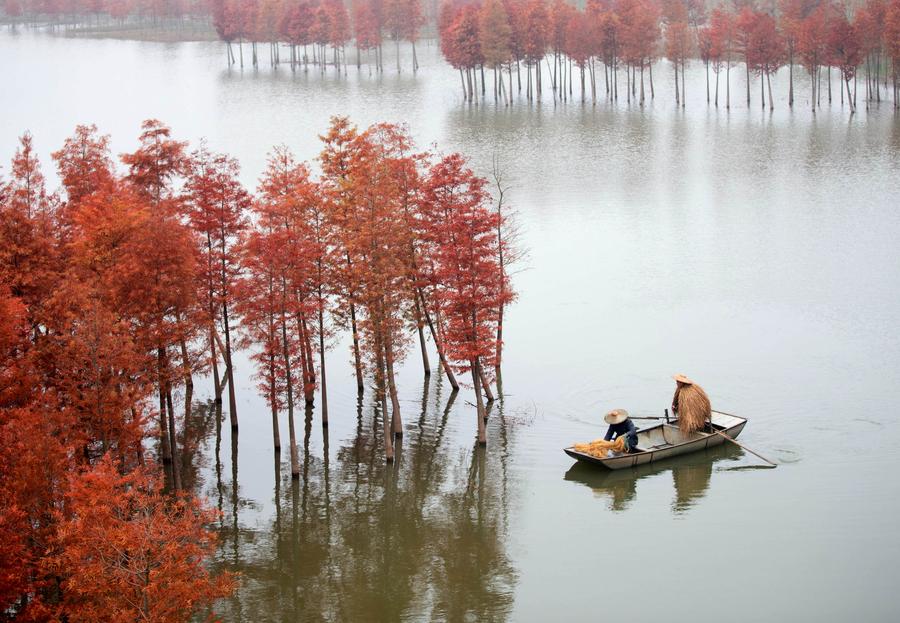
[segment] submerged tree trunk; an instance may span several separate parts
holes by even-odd
[[[172,460],[171,447],[167,414],[167,409],[165,385],[164,350],[161,346],[157,348],[157,364],[159,408],[160,444],[160,448],[164,470],[171,473],[172,467]]]
[[[180,343],[183,371],[183,381],[185,385],[185,426],[189,422],[192,411],[193,383],[189,357],[186,343],[184,339],[180,339]]]
[[[392,432],[395,437],[402,437],[403,433],[401,412],[394,372],[394,366],[393,341],[390,330],[388,330],[385,348],[385,358],[388,388],[390,396],[392,410],[391,421],[391,428]]]
[[[438,354],[441,365],[451,385],[454,392],[458,391],[459,387],[451,368],[444,354],[442,345],[427,307],[422,290],[418,287],[417,293],[421,307]]]
[[[417,296],[414,296],[414,307],[418,334],[423,364],[424,376],[429,377],[431,373],[429,357],[428,355],[424,333],[424,323],[422,319],[421,307]]]
[[[480,365],[477,358],[470,362],[473,383],[476,397],[477,417],[478,443],[481,447],[486,445],[486,425],[485,427],[486,413],[482,395]]]
[[[290,450],[291,472],[293,479],[298,479],[300,473],[294,416],[293,386],[291,370],[292,370],[291,361],[289,354],[287,324],[283,307],[281,313],[282,353],[285,367],[286,391],[286,398],[288,417]]]
[[[226,371],[228,382],[230,421],[232,430],[237,430],[238,426],[235,385],[234,383],[230,334],[229,319],[227,303],[223,303],[223,317],[225,337],[225,355]]]
[[[749,109],[751,104],[750,85],[750,80],[749,61],[745,58],[746,82],[747,104]]]
[[[171,447],[172,465],[174,489],[177,491],[183,489],[181,474],[181,464],[177,448],[177,429],[174,416],[174,408],[171,391],[171,385],[167,380],[166,395],[166,401],[168,410],[169,430],[169,438]]]
[[[209,333],[211,365],[213,373],[214,387],[215,403],[221,404],[223,387],[219,379],[216,349],[218,338],[214,320],[216,316],[213,292],[212,280],[210,279],[207,284],[208,296],[209,301],[208,306],[208,310],[210,321]],[[211,235],[207,234],[207,269],[212,273],[213,262],[211,253],[212,247]]]
[[[364,394],[364,384],[361,359],[359,335],[356,317],[355,305],[351,302],[350,307],[351,325],[353,345],[354,363],[357,382],[357,390],[359,395]]]
[[[382,341],[380,330],[376,329],[375,341],[376,343],[376,385],[378,397],[378,402],[381,412],[383,433],[385,448],[385,459],[387,463],[394,463],[393,435],[391,434],[392,422],[388,413],[387,403],[386,380],[383,342]]]
[[[320,368],[320,391],[321,399],[322,421],[323,427],[328,427],[328,421],[327,385],[326,381],[325,358],[324,329],[324,317],[321,286],[320,285],[319,290],[320,303],[318,312],[319,334]]]
[[[726,76],[726,109],[730,109],[730,58],[727,63]]]

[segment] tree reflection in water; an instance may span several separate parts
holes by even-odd
[[[667,471],[671,471],[674,484],[675,494],[672,504],[672,513],[678,515],[688,512],[707,492],[715,463],[722,461],[733,461],[743,456],[742,451],[733,444],[727,443],[711,449],[665,460],[658,463],[643,465],[630,469],[610,470],[577,462],[565,473],[565,480],[579,482],[591,488],[596,496],[608,498],[610,511],[619,512],[627,510],[636,495],[636,488],[638,481]]]
[[[251,530],[238,522],[237,515],[245,502],[238,499],[238,488],[231,485],[232,516],[223,522],[224,565],[241,573],[241,584],[235,597],[220,605],[218,614],[227,621],[302,620],[376,621],[406,619],[507,620],[511,609],[516,575],[506,551],[509,493],[506,477],[511,434],[504,420],[502,404],[496,404],[488,421],[497,444],[489,448],[459,447],[448,440],[448,424],[457,395],[445,393],[438,377],[424,383],[418,418],[410,421],[402,440],[397,439],[395,463],[384,464],[378,407],[357,403],[357,431],[330,456],[328,429],[324,429],[323,449],[311,452],[312,410],[306,412],[301,479],[292,481],[288,465],[275,466],[275,511],[268,523]]]

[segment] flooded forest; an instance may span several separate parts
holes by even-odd
[[[900,550],[893,519],[900,510],[900,418],[900,347],[890,337],[900,315],[900,212],[900,2],[893,0],[710,2],[687,0],[1,0],[0,55],[7,92],[0,101],[0,618],[15,621],[540,621],[596,616],[599,598],[636,620],[740,620],[893,621],[900,615],[892,571]],[[705,388],[712,410],[696,451],[672,456],[674,377]],[[603,437],[627,419],[639,445]],[[590,462],[571,450],[592,440],[604,449]],[[721,440],[739,421],[740,445]],[[691,577],[720,579],[690,588]]]

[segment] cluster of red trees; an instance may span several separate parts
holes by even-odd
[[[441,367],[455,391],[458,387],[453,370],[471,373],[477,399],[478,440],[485,444],[483,397],[492,400],[491,379],[500,369],[503,309],[514,297],[508,280],[508,222],[500,202],[495,209],[482,177],[475,176],[458,153],[440,158],[414,151],[408,135],[396,125],[380,124],[361,132],[343,118],[336,118],[323,138],[322,173],[318,180],[284,148],[274,150],[252,206],[254,226],[241,235],[240,254],[243,270],[235,288],[247,339],[254,344],[259,385],[271,408],[276,449],[280,448],[277,414],[286,408],[289,423],[292,475],[299,474],[293,423],[294,403],[301,394],[308,405],[313,403],[316,383],[320,388],[322,424],[328,424],[327,382],[324,354],[334,330],[346,327],[352,337],[352,354],[359,394],[363,394],[365,374],[372,376],[382,417],[387,461],[393,461],[392,439],[403,434],[395,371],[417,333],[425,375],[431,374],[424,327],[435,344]]]
[[[675,72],[675,101],[684,106],[684,69],[688,58],[699,57],[707,64],[707,101],[710,101],[709,66],[716,72],[716,104],[718,100],[718,72],[726,70],[726,106],[730,106],[730,71],[732,63],[742,61],[746,69],[748,106],[750,102],[750,74],[759,75],[762,92],[769,85],[769,107],[773,106],[770,75],[786,64],[790,66],[789,103],[794,104],[793,67],[798,62],[806,66],[813,82],[813,103],[820,101],[820,80],[823,70],[827,71],[830,97],[830,68],[837,68],[846,87],[851,111],[856,105],[855,73],[865,65],[866,99],[881,101],[882,84],[892,75],[895,106],[899,104],[897,95],[900,63],[900,0],[870,0],[852,12],[845,3],[810,0],[783,0],[767,9],[755,8],[752,3],[740,2],[738,8],[717,7],[707,18],[704,4],[691,0],[589,0],[582,11],[562,0],[486,0],[474,2],[451,0],[442,5],[438,28],[445,60],[459,70],[465,99],[473,100],[486,94],[485,68],[493,71],[493,98],[512,102],[514,72],[519,94],[522,90],[522,65],[525,69],[525,90],[527,99],[540,98],[545,64],[554,98],[571,99],[577,67],[582,101],[586,96],[586,75],[589,79],[592,99],[597,98],[597,65],[602,65],[606,97],[618,99],[619,72],[624,67],[626,97],[645,102],[645,72],[649,79],[650,98],[654,96],[653,63],[665,55]],[[508,87],[504,82],[504,70],[508,77]]]
[[[216,517],[191,496],[163,493],[164,480],[143,450],[151,416],[149,397],[159,389],[161,431],[171,430],[173,378],[188,378],[192,355],[174,365],[170,359],[173,344],[186,349],[191,324],[195,269],[195,238],[182,226],[168,182],[180,149],[166,140],[164,128],[153,125],[139,150],[123,157],[129,168],[125,176],[115,174],[104,137],[83,126],[54,155],[66,198],[48,192],[28,134],[23,137],[6,182],[0,181],[0,529],[0,612],[22,620],[141,620],[182,621],[233,590],[229,575],[213,576],[206,566],[216,544],[208,526]]]
[[[144,123],[138,150],[121,156],[124,172],[116,170],[105,137],[93,126],[81,126],[54,156],[63,189],[49,193],[29,135],[23,136],[7,180],[0,183],[0,483],[0,610],[29,619],[93,620],[98,613],[116,612],[126,619],[182,620],[232,589],[230,576],[211,576],[203,564],[215,544],[205,527],[212,515],[183,491],[183,454],[196,374],[211,373],[218,404],[227,390],[232,429],[238,429],[232,350],[239,344],[252,350],[260,389],[271,407],[275,449],[280,450],[278,415],[287,410],[293,477],[299,476],[293,405],[301,399],[312,406],[318,386],[323,426],[328,422],[325,352],[337,329],[349,328],[359,393],[367,375],[373,379],[388,461],[393,460],[392,438],[403,434],[395,371],[417,333],[426,375],[430,374],[424,327],[426,323],[444,370],[456,390],[455,372],[470,372],[477,396],[478,441],[485,444],[485,398],[492,400],[491,379],[500,368],[502,310],[513,298],[507,272],[509,253],[502,202],[495,207],[485,185],[458,154],[441,157],[415,151],[405,130],[385,123],[360,131],[344,119],[334,119],[324,141],[319,178],[282,147],[273,151],[255,197],[240,184],[236,160],[172,139],[169,128],[154,119]],[[145,442],[158,436],[162,475],[145,452]]]
[[[220,38],[227,43],[228,62],[244,64],[243,43],[248,42],[251,48],[251,63],[256,67],[259,62],[258,43],[268,44],[270,65],[280,65],[282,45],[288,48],[291,67],[319,65],[323,72],[328,64],[339,70],[347,65],[346,47],[352,41],[356,46],[355,65],[361,67],[362,53],[373,54],[376,68],[383,71],[383,43],[385,39],[395,41],[397,71],[401,70],[400,42],[405,41],[412,43],[412,68],[419,69],[415,46],[425,21],[421,0],[353,0],[348,3],[343,0],[0,0],[6,19],[15,21],[27,18],[33,21],[43,18],[53,25],[63,20],[73,23],[99,21],[102,15],[121,24],[128,18],[155,24],[163,20],[171,22],[186,19],[209,20]],[[238,43],[238,56],[234,52],[232,43]]]
[[[35,21],[42,17],[51,24],[66,23],[78,24],[99,23],[102,16],[120,24],[129,18],[157,24],[163,21],[194,19],[207,20],[210,14],[210,0],[3,0],[2,4],[4,15],[11,20],[27,19]]]
[[[356,48],[355,63],[360,68],[362,52],[374,52],[376,69],[383,70],[382,41],[386,38],[395,41],[397,70],[401,71],[400,42],[405,40],[412,44],[412,65],[414,71],[419,69],[415,45],[425,21],[420,0],[353,0],[348,7],[343,0],[211,0],[213,23],[220,38],[228,44],[229,63],[236,62],[231,43],[239,42],[241,67],[243,63],[242,41],[250,41],[253,65],[258,65],[257,42],[268,43],[270,64],[276,65],[280,63],[279,43],[286,45],[290,52],[290,63],[292,68],[301,63],[305,66],[311,62],[320,66],[323,72],[329,62],[339,71],[347,66],[346,47],[353,40]],[[330,45],[331,55],[326,53]]]

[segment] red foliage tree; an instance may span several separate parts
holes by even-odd
[[[53,153],[53,157],[57,164],[57,169],[67,195],[66,211],[71,210],[86,196],[99,189],[106,188],[112,183],[114,175],[113,164],[109,151],[109,137],[105,135],[98,135],[96,125],[78,125],[74,135],[65,141],[63,148]]]
[[[584,102],[586,89],[585,82],[585,73],[594,54],[595,50],[593,33],[587,15],[581,12],[574,12],[571,16],[567,25],[565,37],[565,53],[580,70],[581,98]],[[591,71],[591,85],[596,97],[593,73]]]
[[[544,0],[529,0],[524,7],[522,20],[523,26],[523,57],[526,64],[527,76],[527,83],[526,92],[529,100],[535,98],[540,99],[542,90],[541,75],[542,77],[541,62],[546,54],[550,42],[551,32],[548,11]],[[534,80],[532,83],[532,69],[534,69]]]
[[[379,48],[382,42],[381,33],[381,28],[376,14],[368,0],[355,0],[352,5],[354,33],[357,47],[357,67],[360,68],[360,61],[359,50],[370,50]]]
[[[821,66],[827,62],[828,54],[827,44],[828,40],[828,17],[831,10],[825,5],[821,5],[806,16],[800,24],[797,36],[797,50],[801,61],[808,71],[811,79],[811,107],[815,110],[819,97],[820,88],[819,75]]]
[[[892,73],[893,99],[895,109],[900,108],[900,0],[891,0],[886,12],[884,36],[884,43],[886,52],[891,61]]]
[[[734,22],[735,28],[735,49],[741,53],[744,59],[746,76],[746,96],[748,108],[750,105],[750,80],[752,45],[752,37],[759,15],[746,5],[737,15]]]
[[[632,67],[630,96],[634,97],[636,93],[636,84],[635,67],[640,72],[640,103],[645,102],[644,79],[644,67],[650,67],[650,80],[651,96],[653,96],[652,63],[656,56],[660,33],[659,26],[660,13],[658,7],[647,0],[620,0],[617,6],[621,25],[619,38],[621,44],[622,56]]]
[[[684,90],[684,79],[686,59],[691,49],[690,31],[687,22],[681,20],[668,23],[666,30],[666,55],[673,65],[675,72],[675,99],[677,104],[685,105],[686,94]],[[682,81],[681,90],[679,90],[678,75],[679,66],[681,66],[681,77]]]
[[[497,310],[511,299],[511,293],[503,281],[496,234],[499,216],[491,210],[489,196],[484,188],[486,181],[474,175],[460,155],[453,153],[432,166],[425,181],[421,209],[428,255],[437,285],[435,295],[445,320],[445,344],[449,357],[458,363],[460,370],[471,372],[477,400],[478,436],[479,443],[486,444],[485,413],[481,390],[484,368],[492,368],[496,351]]]
[[[383,7],[383,13],[384,25],[390,37],[395,40],[397,59],[397,71],[401,71],[399,45],[401,40],[410,41],[412,45],[413,65],[414,71],[418,69],[418,65],[415,44],[418,38],[420,28],[424,24],[420,0],[384,0]]]
[[[27,133],[20,138],[20,145],[13,158],[9,180],[0,187],[0,283],[10,288],[13,296],[21,299],[29,309],[36,309],[51,293],[58,279],[59,269],[57,258],[57,233],[55,229],[58,204],[56,196],[47,192],[44,177],[34,151],[32,137]]]
[[[450,23],[446,28],[441,30],[441,48],[444,55],[450,65],[459,70],[464,92],[467,100],[474,100],[476,96],[477,78],[473,71],[484,61],[480,46],[479,11],[475,5],[465,5],[458,10]]]
[[[486,0],[480,9],[479,24],[479,41],[485,65],[494,70],[494,96],[496,100],[500,94],[504,94],[502,74],[502,67],[510,63],[512,55],[511,44],[512,31],[509,22],[509,17],[501,0]],[[510,82],[509,96],[511,97],[512,87]],[[501,72],[498,80],[498,68]]]
[[[726,69],[726,108],[730,108],[730,72],[736,32],[735,15],[718,7],[711,13],[710,24],[712,42],[711,46],[712,50],[719,50],[720,58],[724,57]],[[721,69],[721,60],[718,65],[714,64],[717,72],[715,103],[718,104],[718,74]]]
[[[128,173],[125,178],[154,208],[163,208],[170,212],[178,208],[176,195],[173,190],[172,183],[185,173],[187,168],[186,143],[171,139],[171,129],[157,120],[151,119],[143,122],[139,149],[133,153],[121,155],[121,159],[128,168]]]
[[[841,73],[846,90],[848,103],[851,113],[855,112],[856,106],[855,93],[851,93],[850,83],[856,76],[857,70],[864,56],[864,51],[860,39],[859,32],[843,13],[837,13],[830,21],[827,40],[828,54]]]
[[[223,355],[228,389],[230,422],[233,430],[238,428],[236,394],[232,353],[233,289],[238,276],[239,264],[235,249],[246,223],[246,213],[250,206],[251,198],[238,179],[239,167],[235,159],[201,150],[193,155],[190,175],[186,184],[187,208],[192,228],[197,235],[202,304],[208,329],[211,360],[218,385],[216,348],[219,337],[216,322],[224,335]],[[221,388],[216,386],[216,400],[221,401]]]
[[[123,476],[113,461],[106,459],[87,471],[72,478],[65,496],[66,509],[51,543],[51,553],[44,562],[43,567],[60,579],[61,600],[55,608],[61,617],[71,621],[126,620],[180,622],[209,607],[213,601],[229,594],[233,587],[233,577],[224,573],[214,577],[204,562],[215,550],[215,537],[205,526],[215,520],[215,514],[188,497],[172,498],[163,494],[161,483],[140,467]]]
[[[765,87],[768,83],[769,103],[770,109],[774,108],[774,104],[771,85],[771,74],[776,71],[785,61],[785,49],[784,42],[779,32],[774,18],[767,14],[759,13],[755,15],[755,20],[746,47],[747,60],[752,71],[760,76],[762,106],[765,107]]]

